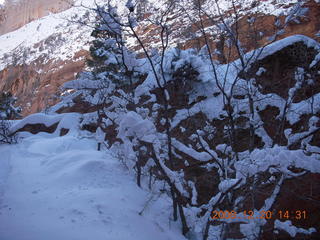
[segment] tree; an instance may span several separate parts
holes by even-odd
[[[20,118],[21,117],[20,112],[21,114],[21,109],[20,107],[16,107],[14,106],[17,100],[17,98],[12,95],[11,92],[1,92],[0,95],[0,119],[4,119],[4,120]]]
[[[138,148],[144,145],[150,150],[151,156],[161,176],[168,185],[173,201],[173,212],[174,220],[177,221],[179,214],[183,227],[183,234],[187,234],[188,228],[185,217],[183,207],[186,203],[183,189],[177,187],[177,179],[171,177],[178,175],[174,171],[174,157],[172,151],[172,143],[170,117],[170,113],[168,86],[172,76],[166,72],[165,66],[165,57],[169,44],[169,36],[170,32],[167,25],[169,13],[173,10],[174,6],[173,1],[169,2],[161,13],[159,18],[155,19],[151,18],[149,20],[160,28],[161,49],[160,55],[154,52],[143,43],[136,28],[137,22],[135,9],[136,5],[133,1],[128,1],[126,5],[128,11],[124,17],[120,18],[116,12],[116,8],[107,3],[106,7],[98,7],[94,10],[97,14],[99,21],[93,34],[98,38],[91,49],[92,60],[98,60],[98,69],[93,63],[93,72],[92,76],[105,74],[104,77],[109,78],[115,87],[112,91],[112,98],[123,98],[127,103],[117,105],[114,100],[110,105],[106,104],[107,98],[100,98],[106,107],[102,107],[102,119],[97,122],[104,122],[103,118],[121,125],[122,121],[126,117],[128,102],[134,106],[129,108],[138,112],[138,106],[134,100],[134,86],[138,73],[135,72],[137,65],[134,54],[132,54],[125,48],[122,33],[125,32],[135,38],[139,43],[147,60],[144,67],[152,72],[156,80],[157,86],[160,90],[161,114],[165,121],[165,129],[164,133],[156,134],[158,138],[151,145],[147,142],[134,136],[121,135],[126,154],[129,148]],[[141,169],[143,162],[135,156],[135,168],[137,171],[137,182],[140,186]],[[126,83],[129,83],[131,96],[125,94]],[[127,117],[130,118],[137,115],[129,112]],[[127,154],[127,161],[135,155],[133,154]],[[119,115],[116,117],[112,111],[116,111]],[[166,141],[159,140],[165,136]],[[125,128],[126,129],[132,127],[132,125]],[[101,91],[101,88],[96,91]],[[160,149],[159,144],[162,146]]]
[[[137,7],[132,1],[128,1],[127,10],[121,17],[115,12],[115,8],[109,5],[103,10],[96,10],[100,22],[94,35],[98,37],[92,49],[93,71],[82,79],[94,80],[103,75],[98,82],[104,78],[114,85],[113,89],[98,84],[92,95],[102,93],[100,98],[102,105],[98,109],[98,124],[107,122],[112,125],[116,136],[112,148],[120,151],[124,161],[136,170],[138,187],[143,187],[143,176],[148,175],[164,183],[164,190],[172,199],[174,221],[180,220],[182,225],[182,233],[186,235],[195,229],[194,218],[201,223],[203,239],[208,239],[211,225],[218,224],[220,229],[218,234],[220,239],[227,239],[233,225],[219,218],[214,224],[209,217],[212,210],[242,209],[245,204],[255,210],[257,209],[256,199],[266,178],[272,185],[272,193],[266,204],[259,210],[269,210],[275,202],[273,195],[277,195],[283,182],[294,174],[281,171],[280,167],[268,166],[266,171],[251,172],[246,169],[255,169],[256,152],[264,145],[258,143],[262,132],[266,135],[259,114],[259,104],[268,97],[262,93],[254,77],[264,70],[251,67],[257,62],[265,47],[259,48],[260,33],[257,28],[259,22],[254,18],[243,18],[239,5],[240,1],[230,1],[230,11],[222,12],[219,0],[193,1],[194,14],[186,13],[199,28],[204,46],[198,54],[170,48],[171,33],[170,20],[177,5],[177,1],[169,1],[154,13],[141,20],[142,13],[137,13]],[[130,34],[138,43],[141,51],[145,57],[143,69],[133,68],[147,74],[146,82],[141,81],[135,97],[135,84],[131,85],[131,97],[125,91],[125,82],[131,83],[130,76],[135,76],[133,72],[128,70],[124,55],[123,40],[125,34]],[[185,98],[184,105],[177,106],[175,94],[187,94],[192,80],[205,72],[211,81],[207,93]],[[197,203],[199,185],[209,184],[203,180],[188,178],[187,173],[193,170],[214,175],[215,180],[210,182],[216,189],[210,189],[205,203]],[[145,42],[141,34],[149,24],[156,28],[153,35],[158,41],[157,49],[152,49],[152,42]],[[245,49],[240,23],[248,24],[253,51],[248,53],[249,49]],[[262,222],[254,226],[250,225],[252,232],[248,239],[260,238],[262,228]],[[186,137],[193,139],[185,142],[178,141],[183,132],[178,130],[183,124],[187,125]],[[216,15],[207,12],[202,4],[210,2],[216,7]],[[201,102],[214,103],[206,112],[201,109]],[[213,36],[222,36],[218,45],[213,45],[211,41]],[[197,57],[205,68],[197,68],[193,62]],[[273,152],[272,145],[262,141],[269,152]],[[188,218],[194,209],[198,210],[190,222]],[[199,107],[198,116],[194,115],[195,107]],[[277,32],[270,42],[274,42],[279,34]],[[211,110],[217,116],[206,114]],[[193,60],[187,61],[183,54]],[[284,123],[279,126],[283,132]],[[212,28],[208,27],[208,21],[212,24]],[[238,167],[245,164],[244,170]],[[286,116],[289,111],[282,111]],[[209,86],[202,83],[202,87]],[[114,26],[115,30],[109,27]]]
[[[16,140],[14,133],[11,132],[10,129],[11,124],[9,120],[15,119],[21,117],[20,112],[21,112],[21,108],[19,107],[15,107],[14,104],[16,103],[17,99],[9,92],[2,92],[0,95],[0,143],[6,143],[10,144],[15,142]]]
[[[134,53],[128,50],[124,37],[124,33],[120,18],[117,12],[117,8],[111,5],[109,1],[102,5],[96,4],[95,8],[89,8],[95,16],[95,21],[90,23],[86,21],[80,22],[80,24],[90,25],[93,29],[91,36],[94,38],[90,47],[90,56],[87,60],[87,71],[80,74],[77,79],[65,84],[63,88],[69,88],[78,90],[81,94],[84,101],[89,102],[97,111],[97,126],[103,130],[107,127],[103,123],[108,116],[106,114],[106,108],[116,104],[115,98],[123,99],[123,101],[133,103],[134,85],[141,77],[136,69],[138,67],[138,62]],[[114,121],[111,117],[108,119]]]
[[[162,155],[157,144],[148,144],[144,142],[152,152],[151,156],[165,181],[169,186],[170,191],[173,202],[173,217],[174,221],[178,221],[178,211],[182,225],[182,232],[185,236],[189,232],[189,228],[187,222],[184,212],[183,205],[187,202],[183,192],[182,194],[183,189],[177,187],[176,184],[179,180],[175,179],[174,166],[174,159],[172,141],[173,140],[172,135],[170,111],[171,111],[169,103],[170,99],[168,89],[169,83],[172,79],[172,73],[168,73],[165,66],[167,62],[165,58],[169,47],[169,37],[171,33],[168,24],[170,17],[170,15],[173,11],[176,5],[176,1],[169,1],[165,2],[163,9],[154,9],[154,11],[159,13],[155,16],[148,17],[146,21],[156,26],[159,31],[160,46],[158,51],[148,48],[139,35],[135,28],[137,24],[138,17],[136,12],[130,10],[131,5],[129,0],[127,6],[129,10],[125,26],[130,29],[132,35],[137,41],[149,63],[150,69],[156,81],[157,87],[160,91],[160,101],[163,109],[162,114],[165,121],[164,125],[165,129],[164,134],[166,138],[166,141],[164,145],[167,153]],[[168,167],[165,163],[168,162]]]
[[[206,54],[211,66],[211,78],[217,89],[217,94],[223,97],[223,112],[220,116],[224,121],[224,133],[226,147],[218,150],[207,137],[208,133],[203,137],[196,133],[198,142],[206,153],[218,153],[222,157],[218,159],[218,167],[220,174],[220,183],[237,179],[235,168],[236,164],[246,158],[250,158],[253,151],[262,147],[256,142],[260,135],[267,135],[259,115],[259,103],[266,103],[269,97],[260,92],[260,87],[257,83],[255,77],[263,72],[263,68],[252,72],[253,64],[259,65],[260,56],[264,53],[265,47],[259,45],[262,36],[259,31],[259,19],[254,13],[249,17],[242,14],[241,3],[244,1],[233,0],[228,3],[230,7],[227,11],[223,11],[222,3],[217,0],[202,1],[197,0],[191,12],[187,8],[185,3],[181,7],[189,18],[198,28],[204,46],[202,50]],[[241,183],[237,181],[226,190],[228,191],[220,192],[208,202],[215,202],[209,207],[210,211],[216,209],[235,209],[239,207],[243,201],[239,201],[238,185]],[[274,147],[284,135],[285,122],[296,91],[301,86],[301,80],[296,79],[296,86],[288,91],[288,97],[284,102],[281,112],[280,121],[275,138],[278,142],[264,142],[266,149]],[[252,209],[257,209],[255,197],[259,194],[259,186],[265,174],[271,173],[258,172],[255,176],[248,178],[247,188],[242,188],[252,200]],[[277,181],[274,187],[274,193],[278,191],[282,184],[288,177],[287,173],[277,169],[277,174],[271,174]],[[275,23],[277,28],[275,34],[269,38],[269,44],[277,40],[283,30],[288,23],[287,20],[281,25],[281,21]],[[222,224],[220,239],[225,239],[230,231],[229,224],[218,220]],[[250,239],[256,239],[260,237],[262,225],[257,223]],[[207,239],[212,221],[207,219],[203,239]],[[289,14],[288,19],[301,7],[300,2]],[[244,48],[249,41],[253,50]],[[246,31],[241,31],[240,25],[247,25]],[[209,11],[209,6],[215,9],[215,14]],[[241,118],[245,122],[244,127],[239,124]],[[215,36],[223,36],[222,42],[218,40]],[[289,178],[296,177],[294,173],[290,173]],[[276,200],[272,199],[272,204],[264,208],[268,209]],[[241,130],[249,131],[247,135],[242,133]],[[243,145],[242,150],[239,149],[239,145]],[[217,51],[217,47],[221,48]]]
[[[136,64],[135,55],[127,49],[126,44],[124,40],[123,31],[120,19],[117,13],[117,8],[108,3],[102,6],[99,6],[95,9],[97,22],[91,35],[95,38],[90,49],[90,53],[91,59],[88,59],[88,65],[93,73],[97,75],[103,73],[105,78],[107,78],[117,85],[117,87],[123,87],[126,85],[132,86],[134,82],[134,75]]]

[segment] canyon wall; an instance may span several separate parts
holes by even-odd
[[[20,0],[22,1],[15,2],[11,1],[7,1],[3,8],[0,9],[0,35],[13,31],[17,29],[34,20],[38,19],[51,13],[55,13],[60,12],[69,8],[72,4],[72,0]]]

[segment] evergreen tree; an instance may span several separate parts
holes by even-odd
[[[91,35],[95,38],[90,48],[90,54],[91,58],[87,61],[91,71],[95,76],[97,80],[111,81],[117,85],[115,86],[121,87],[125,85],[132,85],[134,81],[134,69],[136,65],[136,61],[135,54],[131,53],[125,46],[125,42],[123,38],[123,34],[121,20],[117,13],[117,9],[109,4],[105,5],[106,6],[97,7],[96,11],[97,15],[97,22],[94,30]]]
[[[10,119],[15,119],[21,117],[20,112],[21,112],[21,108],[19,107],[15,107],[14,104],[15,104],[17,99],[9,92],[4,92],[0,93],[0,144],[3,143],[8,143],[10,144],[16,142],[16,140],[15,136],[10,130]]]
[[[1,93],[0,94],[0,119],[2,120],[15,119],[21,117],[20,112],[21,112],[21,108],[19,107],[15,107],[14,104],[16,103],[17,99],[17,98],[13,96],[10,92],[3,92]]]

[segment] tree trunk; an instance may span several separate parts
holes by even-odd
[[[189,231],[189,227],[188,227],[186,219],[184,213],[183,208],[181,204],[178,204],[179,212],[182,225],[182,234],[185,236]]]
[[[137,184],[140,188],[141,186],[141,166],[139,162],[139,159],[136,164],[137,172]]]

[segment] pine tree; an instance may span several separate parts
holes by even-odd
[[[135,55],[128,50],[125,46],[125,42],[123,38],[123,34],[121,20],[117,13],[117,9],[109,4],[101,7],[97,7],[96,11],[97,15],[97,22],[94,30],[91,35],[96,39],[94,39],[90,48],[90,54],[91,58],[87,60],[89,68],[98,80],[110,81],[116,84],[116,86],[121,87],[125,85],[131,85],[134,81],[134,68],[136,64]]]
[[[10,127],[11,125],[9,120],[19,118],[21,117],[20,112],[21,112],[21,108],[19,107],[15,107],[14,104],[16,103],[17,99],[9,92],[4,92],[0,93],[0,144],[3,143],[8,143],[10,144],[16,142],[16,140],[15,135],[11,132]]]
[[[21,109],[20,107],[16,107],[14,106],[17,100],[17,98],[13,96],[10,92],[3,92],[1,93],[0,94],[0,119],[3,120],[14,119],[19,118],[21,117],[20,112],[21,114]]]

